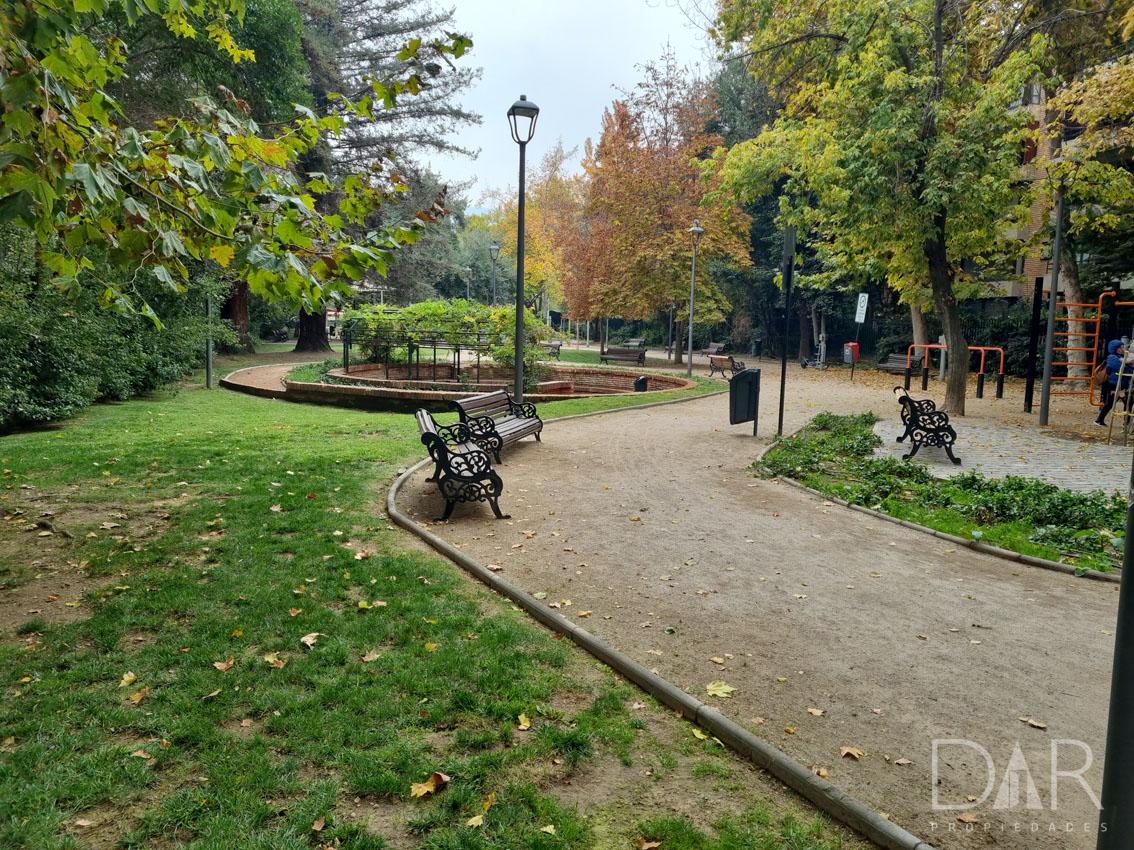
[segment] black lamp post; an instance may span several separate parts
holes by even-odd
[[[491,260],[492,272],[492,288],[491,303],[494,308],[496,305],[496,265],[500,252],[501,247],[499,241],[494,240],[489,247],[489,251]]]
[[[514,396],[517,403],[522,402],[523,392],[524,303],[524,270],[525,248],[524,244],[525,188],[525,163],[526,145],[533,137],[539,113],[539,107],[522,95],[510,108],[507,113],[513,140],[519,145],[519,188],[517,253],[515,350],[514,355]]]
[[[690,294],[688,324],[689,322],[688,333],[687,372],[688,377],[692,377],[693,329],[696,264],[698,242],[704,231],[700,224],[698,219],[694,219],[693,226],[687,231],[691,234],[693,247]]]

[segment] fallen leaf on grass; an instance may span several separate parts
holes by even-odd
[[[411,783],[411,797],[421,797],[433,794],[447,786],[450,781],[449,776],[439,772],[433,772],[426,781],[419,783]]]
[[[425,650],[428,652],[435,652],[439,648],[439,644],[431,642],[426,642],[424,645]]]
[[[270,507],[271,512],[282,512],[282,504],[275,504]]]
[[[547,834],[556,835],[556,829],[554,825],[549,824],[541,828],[540,831]]]
[[[303,612],[303,609],[299,608],[289,608],[288,612],[290,616],[294,618]]]
[[[708,684],[705,691],[711,696],[722,698],[730,698],[737,689],[721,680],[717,680]]]
[[[129,699],[133,704],[137,705],[148,696],[150,692],[150,688],[147,686],[130,695]]]
[[[119,687],[126,687],[137,681],[137,675],[130,671],[128,671],[122,675]]]
[[[95,822],[87,819],[77,819],[73,821],[74,825],[81,828],[86,828],[94,825]]]
[[[233,667],[235,662],[233,656],[231,656],[225,661],[213,662],[213,666],[217,669],[223,672],[226,672]]]
[[[300,638],[300,642],[308,648],[312,648],[317,642],[319,637],[325,635],[315,632],[317,633],[310,633]]]
[[[326,822],[325,817],[319,817],[312,823],[311,827],[311,831],[316,832],[320,832],[324,829]]]
[[[213,699],[221,693],[221,689],[218,688],[212,691],[200,699],[204,700]]]
[[[518,723],[517,727],[519,731],[526,731],[530,729],[531,725],[531,719],[525,714],[521,713],[518,717]]]
[[[153,756],[149,753],[143,749],[139,749],[129,754],[133,757],[139,758],[145,760],[152,760]]]
[[[272,652],[263,656],[263,660],[270,666],[276,669],[280,669],[286,666],[288,661],[287,657],[281,658],[277,652]]]
[[[376,660],[381,657],[381,653],[376,650],[371,650],[362,656],[362,661],[368,663]]]
[[[858,748],[847,746],[840,747],[840,756],[843,758],[849,758],[858,761],[864,756],[864,752]]]
[[[249,718],[243,718],[240,723],[241,728],[251,728],[253,725],[253,720]]]
[[[480,814],[469,818],[465,823],[466,826],[476,828],[482,826],[484,822],[484,814]]]
[[[642,837],[638,838],[638,844],[639,850],[652,850],[661,846],[661,841],[649,841]]]
[[[710,737],[706,733],[699,728],[695,727],[692,730],[692,735],[699,740],[706,740]]]

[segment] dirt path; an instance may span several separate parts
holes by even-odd
[[[703,699],[707,683],[722,679],[737,689],[731,699],[711,700],[725,712],[804,763],[826,771],[833,782],[942,848],[1094,848],[1095,814],[1090,799],[1073,779],[1061,780],[1058,812],[1050,812],[1051,742],[1060,739],[1083,740],[1097,756],[1086,777],[1095,790],[1100,784],[1117,588],[1012,564],[829,504],[787,486],[754,478],[747,467],[775,429],[775,390],[766,386],[758,440],[747,426],[727,426],[727,396],[547,425],[543,444],[527,442],[508,451],[500,470],[507,486],[502,502],[514,519],[495,523],[483,506],[465,507],[439,532],[485,563],[500,564],[509,579],[555,603],[603,639]],[[957,822],[957,812],[932,810],[932,740],[968,739],[988,751],[994,763],[996,785],[990,797],[973,810],[975,825]],[[893,412],[883,378],[850,385],[844,376],[795,373],[787,413],[788,428],[799,427],[819,410]],[[940,749],[939,801],[961,804],[984,793],[989,774],[978,750],[954,746]],[[1025,777],[1016,807],[997,809],[993,803],[1017,742],[1032,774],[1043,808],[1029,812]],[[421,473],[404,491],[407,509],[424,521],[439,513],[439,498]],[[994,418],[1015,402],[972,402],[970,422]],[[1070,771],[1082,765],[1082,751],[1062,744],[1060,767]],[[862,750],[862,758],[840,757],[843,746]]]

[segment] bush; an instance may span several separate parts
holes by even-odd
[[[134,286],[164,319],[162,328],[138,314],[123,314],[98,303],[96,279],[109,271],[100,265],[73,298],[40,281],[31,240],[24,231],[13,227],[0,230],[0,431],[43,424],[72,415],[98,400],[124,400],[174,382],[202,361],[206,331],[205,296],[209,291],[220,301],[228,286],[213,275],[199,274],[189,294],[169,293],[143,271],[138,274]],[[232,336],[218,325],[216,335],[222,339]]]

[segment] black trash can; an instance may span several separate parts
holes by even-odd
[[[760,387],[760,369],[745,369],[733,376],[730,380],[729,402],[730,424],[738,424],[753,421],[753,436],[756,434]]]
[[[648,388],[648,381],[646,376],[639,376],[634,382],[634,392],[645,392]]]

